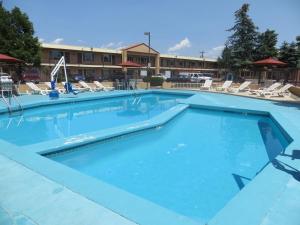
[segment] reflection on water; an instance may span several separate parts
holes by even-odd
[[[71,136],[99,130],[147,120],[169,109],[177,104],[176,100],[179,96],[162,94],[148,94],[135,97],[121,97],[85,102],[44,107],[28,110],[26,110],[23,116],[7,118],[7,115],[3,115],[0,120],[0,138],[12,143],[19,145],[25,145],[32,144],[58,138],[63,138]]]

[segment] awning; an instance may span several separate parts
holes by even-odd
[[[0,62],[13,62],[14,63],[23,62],[23,61],[13,57],[7,55],[1,54],[0,55]]]
[[[133,67],[137,68],[140,67],[144,67],[142,65],[131,61],[128,61],[118,64],[119,66],[124,67]]]
[[[270,65],[273,66],[271,65],[277,66],[275,65],[282,66],[283,66],[287,64],[288,63],[285,63],[276,59],[275,59],[271,57],[269,57],[269,58],[257,61],[256,61],[252,64],[258,65],[262,65],[266,66]]]

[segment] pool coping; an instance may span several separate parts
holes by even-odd
[[[115,188],[101,182],[64,166],[44,158],[35,152],[46,153],[48,151],[42,151],[20,152],[18,147],[2,141],[0,143],[5,149],[0,148],[0,153],[40,173],[50,179],[62,184],[80,194],[94,201],[92,193],[96,193],[103,198],[100,202],[105,202],[104,206],[110,209],[112,208],[108,195],[102,196],[103,192],[96,188],[91,187],[86,184],[93,184],[97,187],[101,184],[107,194],[111,192],[108,190],[115,190]],[[141,213],[135,204],[129,208],[120,203],[118,206],[122,211],[125,206],[125,212],[120,213],[126,216],[130,214],[129,218],[134,217],[133,221],[146,225],[155,224],[157,225],[168,224],[171,220],[173,225],[180,224],[199,224],[199,223],[167,210],[152,203],[140,199],[135,196],[132,198],[131,193],[126,193],[127,197],[126,196],[124,202],[137,202],[142,203],[145,214]],[[271,165],[267,165],[259,174],[222,209],[208,224],[228,224],[220,222],[225,218],[229,219],[239,208],[238,203],[240,199],[247,199],[247,193],[252,192],[258,188],[257,184],[270,182],[270,175],[274,170]],[[179,113],[183,111],[189,106],[194,107],[206,108],[217,110],[224,110],[228,111],[241,112],[241,108],[220,106],[203,104],[195,104],[182,100],[181,109],[176,110],[172,113],[156,118],[143,126],[138,126],[128,132],[134,132],[143,129],[147,129],[162,125],[174,117]],[[268,115],[279,124],[282,129],[294,140],[286,149],[286,153],[290,154],[292,150],[300,146],[298,138],[299,134],[290,125],[283,122],[284,118],[278,113],[266,110],[255,110],[247,108],[242,108],[243,113],[248,113]],[[284,174],[279,174],[280,180],[273,192],[267,192],[269,199],[273,199],[282,189],[288,180],[288,176]],[[266,204],[264,209],[257,210],[254,218],[257,218],[256,223],[262,216],[268,208]],[[124,134],[120,128],[112,131],[106,138],[119,134],[120,135]],[[154,93],[173,93],[182,94],[182,92],[175,91],[151,90]],[[158,216],[159,221],[154,221],[146,212],[150,211]],[[74,175],[79,179],[83,179],[85,184],[78,185],[74,180]],[[101,134],[96,141],[105,138],[104,133],[102,137]],[[195,92],[187,91],[186,94],[195,94]],[[30,106],[38,107],[37,103]],[[122,195],[118,195],[119,199],[122,199]],[[121,191],[124,194],[124,190],[117,190],[117,192]],[[150,91],[142,91],[141,94]],[[99,199],[95,202],[99,203]],[[112,93],[110,96],[114,97]],[[263,181],[260,180],[264,177]],[[118,95],[122,95],[120,92]],[[98,99],[96,97],[92,99]],[[164,219],[162,217],[163,213]]]

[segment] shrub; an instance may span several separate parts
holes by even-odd
[[[164,81],[164,79],[160,77],[153,77],[149,78],[147,77],[142,80],[145,82],[149,82],[150,80],[150,86],[162,86],[162,85]]]

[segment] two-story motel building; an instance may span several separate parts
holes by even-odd
[[[147,70],[148,60],[150,55],[150,71],[151,75],[168,73],[172,76],[176,76],[183,72],[207,72],[215,74],[218,72],[216,59],[212,59],[196,57],[180,56],[161,54],[153,48],[149,48],[146,44],[142,43],[134,45],[118,50],[97,48],[43,43],[42,48],[41,79],[43,81],[49,80],[51,71],[60,58],[64,55],[67,65],[68,76],[73,76],[76,74],[80,74],[87,77],[91,77],[109,80],[116,75],[122,74],[125,70],[128,75],[140,76],[134,68],[122,68],[119,64],[128,61],[137,63],[143,66],[139,69],[139,73],[143,70]]]

